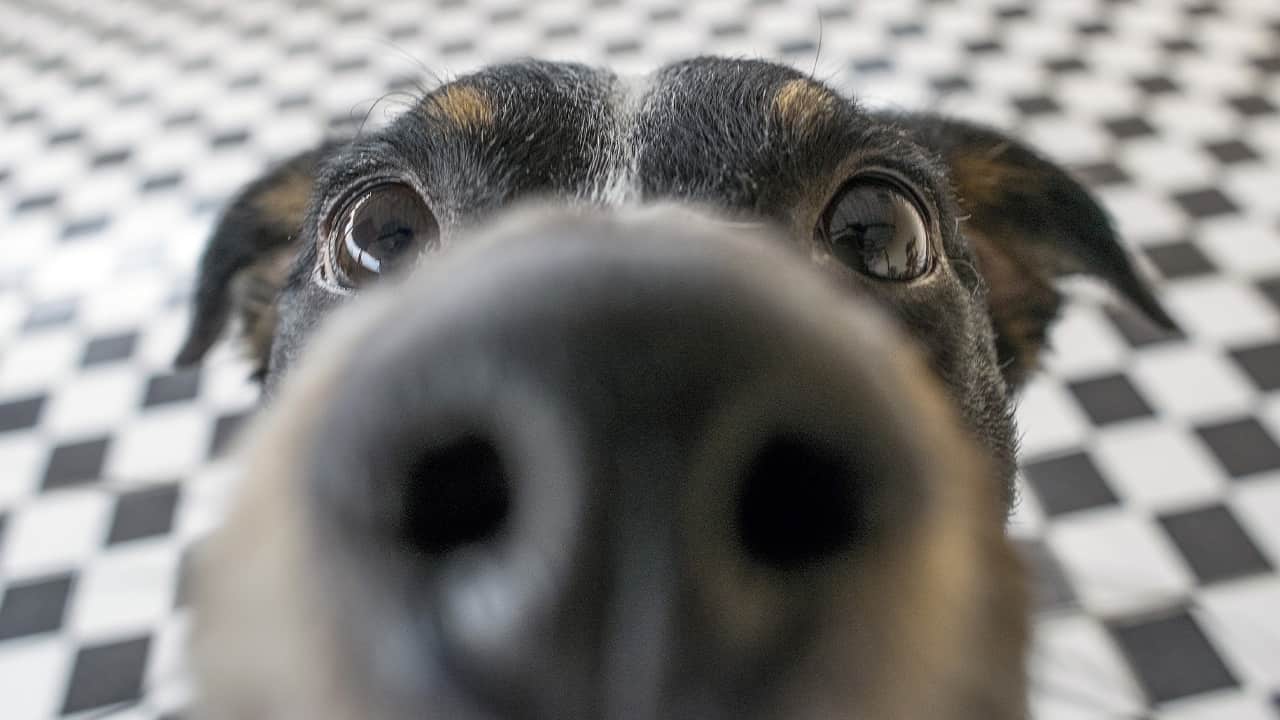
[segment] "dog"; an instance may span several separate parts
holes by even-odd
[[[239,500],[200,557],[193,642],[201,709],[208,718],[1022,718],[1026,713],[1027,578],[1002,529],[1014,499],[1016,439],[1012,400],[1035,367],[1063,300],[1054,280],[1078,272],[1098,277],[1158,325],[1174,325],[1134,268],[1100,205],[1063,169],[1000,131],[926,113],[869,110],[801,72],[771,62],[704,57],[671,64],[637,79],[579,65],[529,60],[490,67],[430,90],[388,126],[293,157],[250,184],[226,208],[202,258],[190,331],[177,362],[197,363],[236,317],[269,406],[246,434]]]

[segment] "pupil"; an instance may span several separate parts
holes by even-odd
[[[353,229],[357,247],[379,261],[391,260],[410,246],[414,237],[414,229],[395,221],[389,221],[377,227],[369,220],[365,220]]]
[[[373,245],[379,249],[378,255],[383,259],[389,259],[388,256],[397,254],[404,250],[413,238],[413,231],[409,228],[389,222],[384,224],[378,235],[373,241]]]

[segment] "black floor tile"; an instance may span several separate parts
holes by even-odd
[[[38,422],[47,400],[46,395],[34,395],[6,401],[0,404],[0,432],[28,429],[35,426]]]
[[[177,371],[171,374],[153,377],[149,379],[144,395],[143,407],[151,407],[157,405],[189,401],[198,395],[200,383],[200,374],[198,368],[190,368]]]
[[[1259,290],[1275,307],[1280,308],[1280,277],[1262,279],[1256,284]]]
[[[1156,325],[1136,311],[1126,306],[1108,306],[1103,308],[1105,314],[1120,334],[1131,347],[1138,348],[1179,340],[1185,338],[1180,332],[1168,330]]]
[[[1194,243],[1183,241],[1151,246],[1145,250],[1148,257],[1164,277],[1170,279],[1177,279],[1215,273],[1216,268]]]
[[[1100,36],[1111,35],[1113,30],[1107,22],[1092,20],[1079,23],[1076,27],[1077,32],[1081,35],[1086,36]]]
[[[34,195],[27,196],[18,199],[13,208],[13,213],[19,213],[49,209],[58,203],[59,196],[54,193],[41,193]]]
[[[1062,57],[1060,58],[1051,58],[1045,61],[1045,67],[1050,73],[1057,74],[1079,73],[1088,69],[1088,65],[1082,60],[1077,57]]]
[[[1062,107],[1050,97],[1042,95],[1033,95],[1013,99],[1013,104],[1023,115],[1042,115],[1062,112]]]
[[[208,456],[217,457],[222,455],[230,448],[238,433],[250,415],[250,411],[218,417],[215,423]]]
[[[1280,53],[1273,55],[1266,55],[1257,57],[1253,59],[1251,64],[1263,73],[1272,74],[1280,73]]]
[[[1117,503],[1116,497],[1089,456],[1083,453],[1076,453],[1055,458],[1025,462],[1023,469],[1024,474],[1045,512],[1050,516]]]
[[[61,145],[78,142],[84,137],[83,131],[77,128],[70,128],[72,129],[56,130],[48,135],[46,141],[49,146],[54,147]]]
[[[1205,692],[1237,686],[1237,681],[1210,643],[1196,621],[1183,610],[1160,617],[1110,623],[1110,629],[1122,652],[1128,660],[1150,700],[1157,703],[1165,702]]]
[[[82,366],[89,366],[128,359],[133,353],[137,343],[137,332],[126,332],[95,337],[89,340],[85,347],[81,362]]]
[[[1129,380],[1123,375],[1117,374],[1069,383],[1068,388],[1094,424],[1100,425],[1152,415],[1153,411]]]
[[[131,149],[125,148],[121,148],[112,150],[101,152],[93,156],[91,162],[91,166],[95,168],[99,168],[122,164],[128,161],[132,153]]]
[[[936,77],[930,80],[930,84],[936,93],[951,93],[971,89],[972,85],[968,79],[959,75],[949,74]]]
[[[44,302],[34,305],[29,312],[23,324],[23,329],[27,331],[40,329],[67,324],[75,318],[78,302],[73,299],[66,299]]]
[[[167,534],[172,529],[174,517],[180,493],[176,484],[135,491],[121,495],[117,501],[107,540],[108,545],[133,540]]]
[[[1228,101],[1237,111],[1243,115],[1251,117],[1256,116],[1276,114],[1278,107],[1267,98],[1259,95],[1246,95],[1232,98]]]
[[[1200,427],[1197,431],[1227,472],[1235,478],[1266,471],[1280,469],[1280,447],[1263,426],[1253,417]]]
[[[150,638],[145,636],[137,638],[82,648],[76,655],[62,710],[63,715],[136,700],[141,697],[143,676],[150,647]]]
[[[1220,162],[1226,164],[1232,164],[1257,160],[1261,158],[1254,149],[1241,141],[1233,139],[1214,143],[1210,143],[1205,146],[1207,152]]]
[[[174,129],[186,126],[193,125],[200,120],[200,115],[194,111],[180,111],[165,118],[164,122],[164,126],[169,129]]]
[[[966,43],[966,48],[969,52],[974,54],[991,55],[1000,52],[1003,48],[1000,42],[994,39],[985,39],[983,40],[977,40]]]
[[[161,191],[174,189],[182,183],[184,175],[180,172],[172,171],[144,178],[141,182],[141,189],[144,193]]]
[[[1180,86],[1168,77],[1161,75],[1148,75],[1135,78],[1134,82],[1137,87],[1144,92],[1153,95],[1175,93],[1180,90]]]
[[[311,95],[304,93],[292,93],[287,95],[281,96],[276,105],[278,109],[283,110],[303,107],[309,105],[312,101]],[[404,84],[404,87],[398,89],[414,89],[418,88],[417,81],[416,77]]]
[[[1173,196],[1174,201],[1186,212],[1192,217],[1198,219],[1239,212],[1237,204],[1215,187],[1201,190],[1178,193]]]
[[[1144,118],[1137,116],[1128,116],[1110,119],[1104,122],[1104,126],[1116,139],[1125,140],[1137,137],[1148,136],[1155,134],[1155,129]]]
[[[1092,188],[1130,183],[1131,178],[1122,168],[1111,162],[1101,162],[1073,168],[1075,175]]]
[[[103,231],[110,223],[110,219],[106,216],[95,216],[72,221],[68,223],[63,227],[62,236],[64,240],[71,240],[94,234]]]
[[[889,25],[889,31],[892,36],[901,38],[904,37],[918,37],[923,35],[925,31],[925,27],[919,22],[897,22]]]
[[[1201,582],[1207,583],[1271,571],[1269,563],[1226,507],[1216,505],[1162,516],[1160,522]]]
[[[850,66],[853,72],[863,74],[883,73],[891,71],[894,67],[894,62],[892,58],[881,56],[869,56],[851,61]]]
[[[650,11],[648,17],[650,21],[657,23],[667,23],[676,21],[683,17],[684,12],[680,7],[674,6],[655,8]]]
[[[211,145],[215,148],[222,149],[242,145],[248,141],[249,137],[249,132],[244,129],[236,129],[222,132],[215,134],[210,140]]]
[[[1230,355],[1251,379],[1258,388],[1263,391],[1270,391],[1280,389],[1280,342],[1270,342],[1265,344],[1242,348],[1231,351]]]
[[[1192,41],[1186,38],[1171,38],[1166,40],[1162,41],[1161,45],[1166,51],[1172,54],[1191,54],[1196,52],[1200,49],[1198,45]]]
[[[45,490],[96,481],[100,478],[102,467],[110,441],[109,437],[101,437],[57,446],[53,450],[46,468],[42,486]]]
[[[73,588],[74,578],[70,573],[58,576],[26,581],[9,585],[0,599],[0,641],[41,633],[56,631],[61,628],[68,599]]]

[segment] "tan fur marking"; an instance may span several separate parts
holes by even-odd
[[[1017,166],[1001,161],[1001,157],[1010,145],[1006,143],[1000,143],[981,152],[964,151],[954,154],[947,158],[951,178],[965,210],[969,210],[998,204],[1010,190],[1015,190],[1030,194],[1038,191],[1043,179],[1042,175],[1030,168]]]
[[[309,172],[286,172],[273,186],[259,194],[254,200],[255,208],[272,224],[285,229],[291,234],[302,224],[313,185],[313,177]]]
[[[810,80],[802,78],[787,81],[774,95],[772,106],[774,112],[785,125],[798,132],[810,132],[833,113],[835,105],[835,98],[829,90]]]
[[[278,318],[277,295],[286,282],[293,263],[295,251],[291,246],[264,256],[237,274],[232,280],[230,289],[233,307],[237,309],[242,324],[241,332],[246,343],[249,359],[254,362],[256,372],[265,372]]]
[[[431,116],[445,121],[462,130],[474,131],[491,126],[494,121],[494,109],[489,99],[484,92],[475,87],[454,85],[446,87],[428,97],[425,110]]]

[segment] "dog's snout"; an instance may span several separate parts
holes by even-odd
[[[325,335],[315,363],[278,399],[286,408],[308,393],[325,397],[305,423],[299,473],[314,541],[329,568],[320,574],[343,618],[335,631],[371,695],[407,706],[474,702],[509,717],[650,717],[745,712],[785,700],[786,667],[800,667],[836,635],[870,652],[886,652],[897,609],[874,601],[903,582],[897,567],[918,561],[919,539],[937,495],[976,485],[979,466],[905,340],[864,303],[831,303],[831,293],[848,293],[812,273],[771,235],[752,236],[680,213],[630,221],[588,218],[516,219],[354,309],[344,323],[361,331]],[[956,490],[939,490],[939,448],[952,448]],[[400,653],[387,671],[388,637]]]

